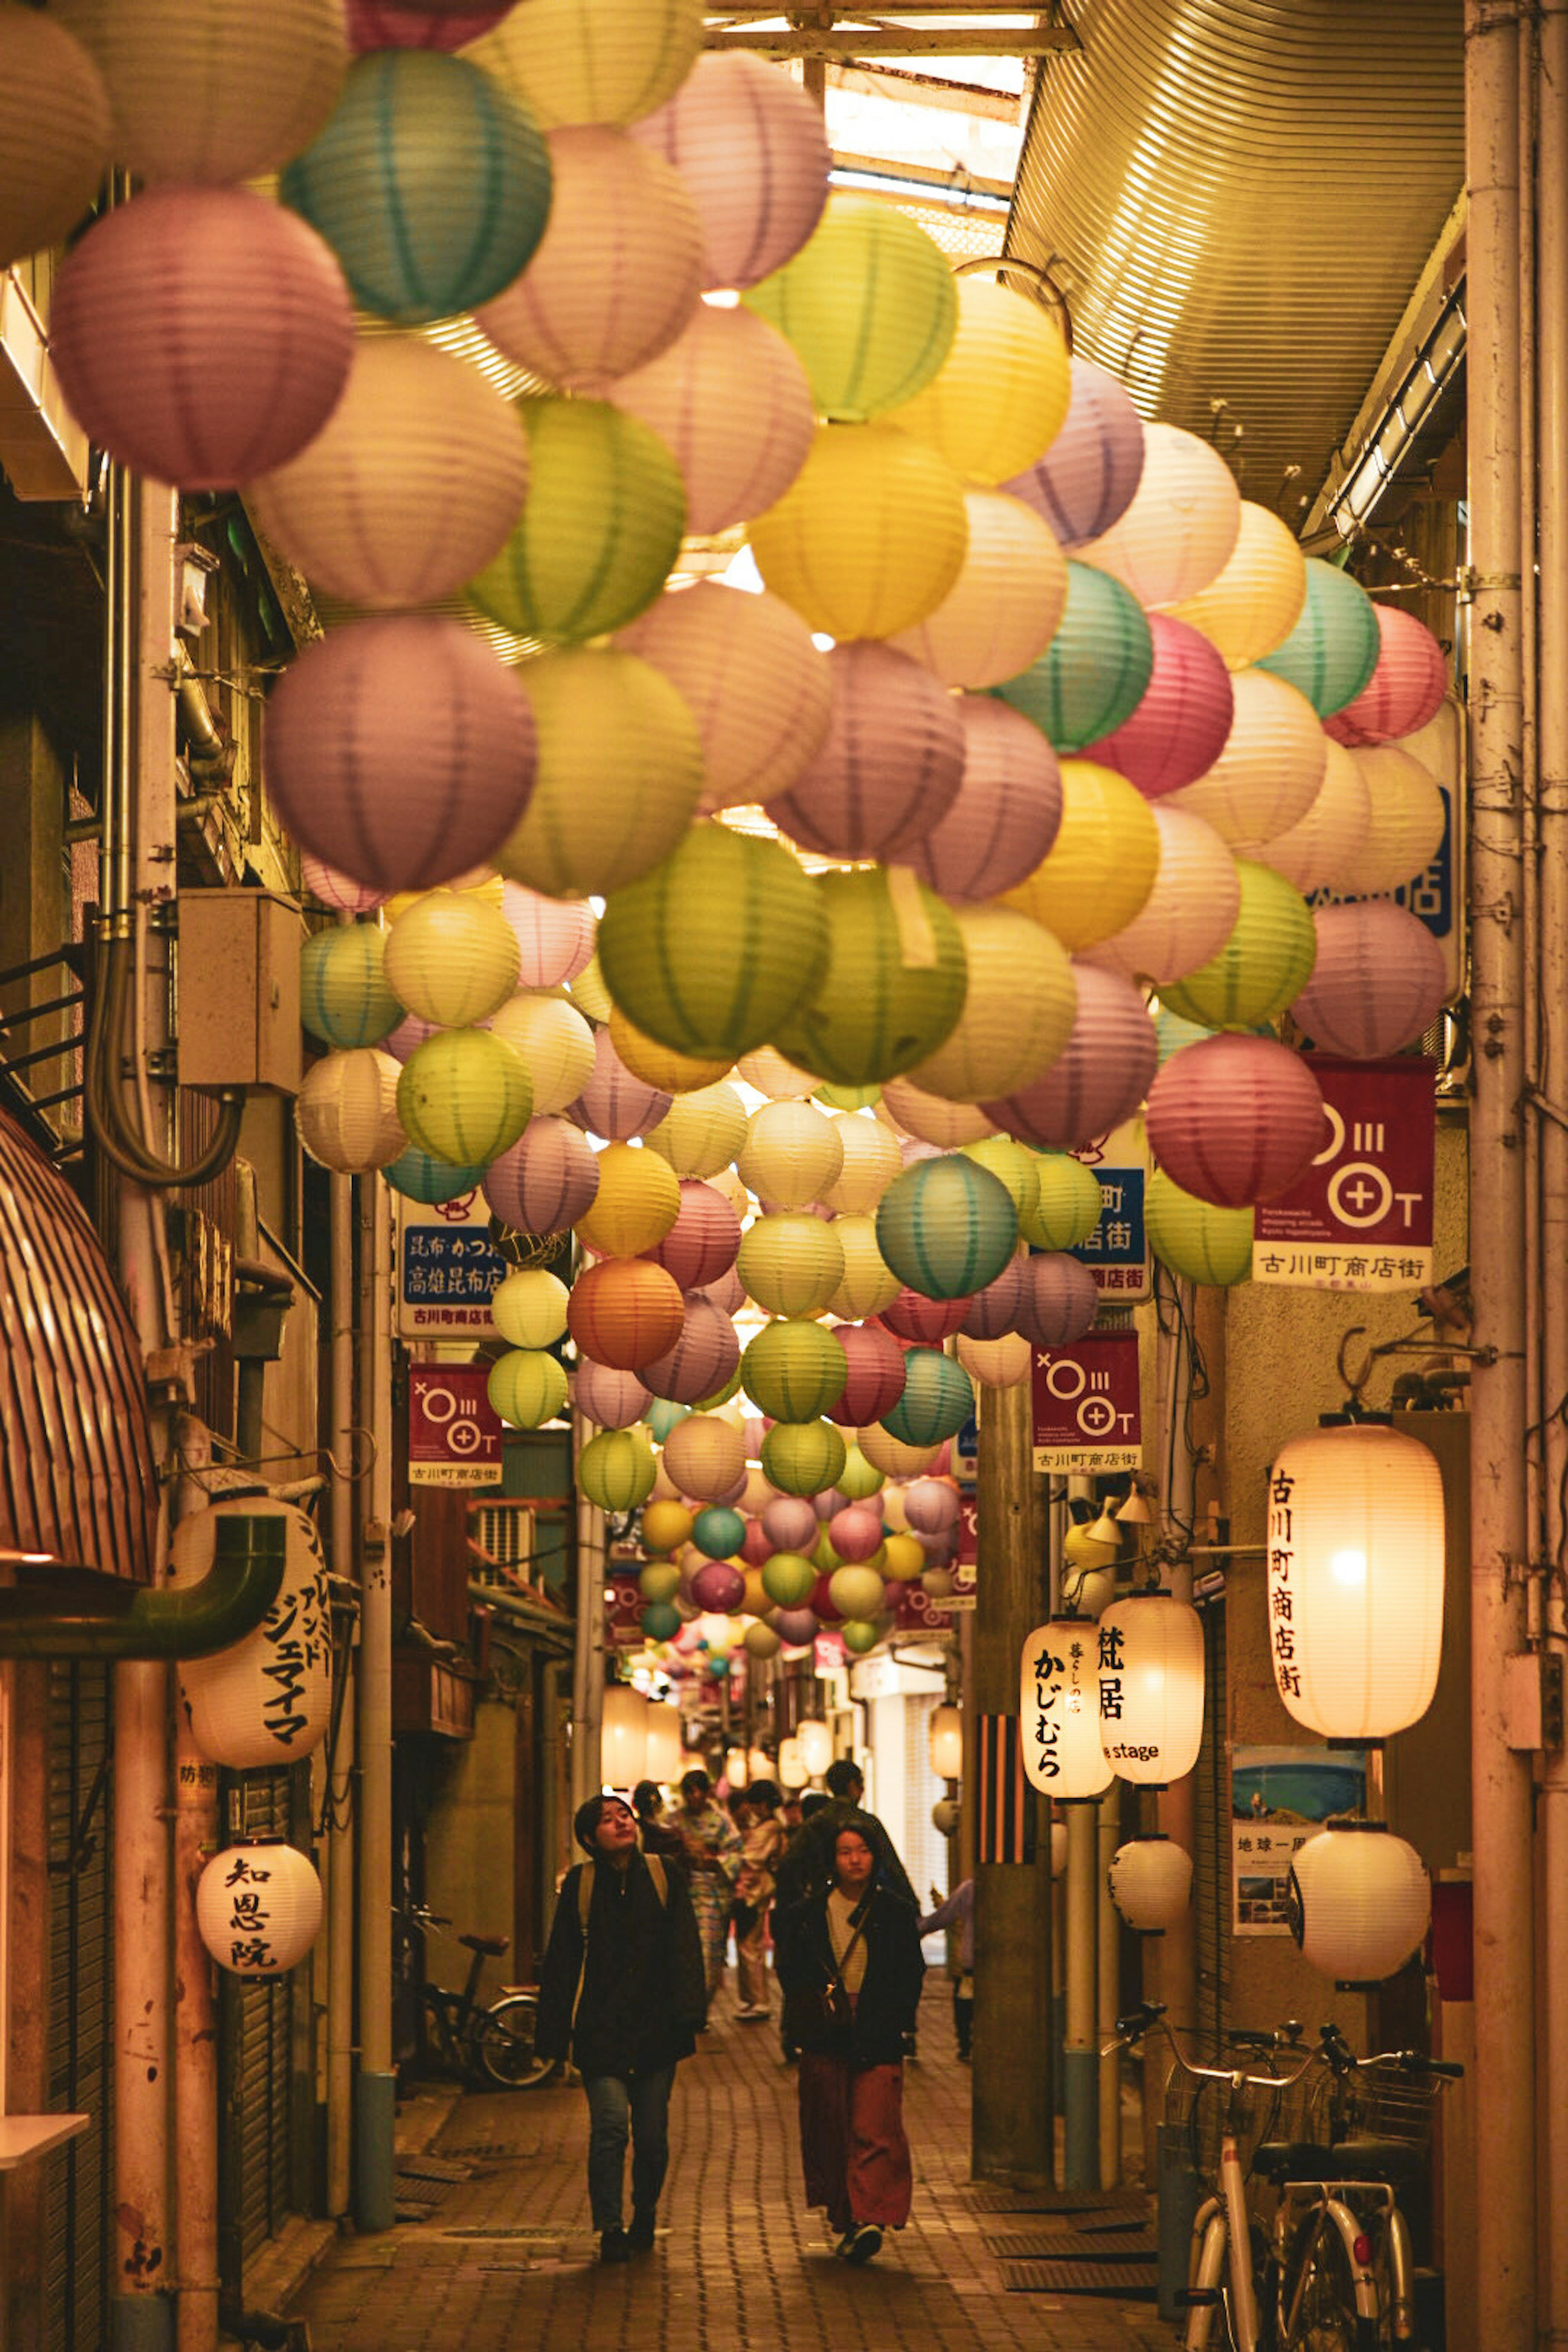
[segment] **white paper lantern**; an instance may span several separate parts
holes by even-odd
[[[1358,1823],[1327,1828],[1298,1848],[1290,1874],[1288,1900],[1291,1930],[1308,1963],[1349,1989],[1365,1989],[1383,1981],[1404,1965],[1424,1941],[1430,1921],[1430,1883],[1418,1853],[1380,1823]]]
[[[679,1778],[683,1741],[679,1708],[668,1703],[649,1703],[647,1713],[647,1737],[643,1776],[668,1787]]]
[[[563,1112],[582,1093],[595,1075],[596,1059],[594,1030],[575,1007],[558,997],[524,992],[513,996],[495,1013],[488,1025],[521,1055],[532,1082],[532,1114],[535,1118]]]
[[[763,59],[732,51],[700,56],[672,98],[635,124],[632,135],[661,155],[688,180],[702,218],[705,288],[739,289],[753,284],[784,264],[816,228],[826,197],[830,161],[822,115],[805,90]]]
[[[329,1054],[308,1073],[295,1104],[295,1125],[303,1150],[320,1163],[340,1173],[363,1174],[387,1165],[401,1155],[408,1140],[397,1114],[396,1098],[401,1070],[396,1059],[376,1047]]]
[[[1330,1424],[1286,1444],[1270,1471],[1268,1550],[1271,1648],[1276,1681],[1284,1706],[1300,1722],[1330,1739],[1381,1739],[1418,1721],[1432,1701],[1440,1664],[1443,1629],[1446,1530],[1442,1475],[1428,1447],[1381,1422]]]
[[[1021,1728],[1025,1769],[1032,1786],[1063,1801],[1095,1800],[1110,1788],[1115,1776],[1101,1749],[1098,1710],[1096,1626],[1086,1618],[1056,1617],[1035,1630],[1024,1645],[1021,1661]]]
[[[800,1738],[788,1736],[780,1742],[777,1762],[777,1779],[782,1789],[787,1793],[797,1791],[805,1786],[811,1777],[805,1763]]]
[[[1319,791],[1307,813],[1291,827],[1263,844],[1247,845],[1246,854],[1268,865],[1304,893],[1326,887],[1345,891],[1358,889],[1360,856],[1371,820],[1371,797],[1367,780],[1352,752],[1326,737],[1326,761]]]
[[[735,1165],[742,1181],[771,1210],[797,1210],[822,1200],[842,1172],[844,1149],[837,1122],[808,1102],[784,1101],[763,1104],[752,1116]]]
[[[172,1545],[175,1584],[203,1575],[211,1565],[219,1517],[247,1514],[282,1518],[285,1526],[285,1573],[277,1597],[257,1630],[213,1656],[184,1662],[180,1687],[193,1738],[205,1758],[230,1769],[277,1769],[311,1754],[327,1731],[331,1702],[331,1639],[325,1563],[312,1520],[294,1505],[248,1498],[241,1502],[221,1502],[180,1522]]]
[[[799,1724],[797,1737],[801,1755],[810,1778],[822,1777],[834,1759],[833,1735],[825,1721],[811,1719]]]
[[[1105,1759],[1118,1776],[1138,1785],[1160,1787],[1179,1780],[1194,1769],[1202,1741],[1205,1687],[1204,1639],[1196,1610],[1166,1592],[1135,1594],[1105,1609],[1098,1623],[1099,1734]]]
[[[320,1927],[322,1910],[321,1884],[308,1856],[284,1841],[243,1839],[215,1855],[202,1872],[195,1895],[197,1927],[205,1948],[221,1968],[244,1979],[272,1979],[286,1973],[309,1953]]]
[[[631,1789],[645,1774],[651,1707],[644,1695],[630,1685],[613,1683],[605,1687],[601,1727],[601,1779],[615,1789]]]
[[[963,1712],[957,1706],[942,1705],[934,1709],[928,1723],[928,1749],[931,1771],[938,1779],[954,1780],[961,1777],[963,1767]]]
[[[1128,1926],[1142,1935],[1160,1935],[1183,1915],[1190,1900],[1193,1869],[1192,1856],[1166,1836],[1140,1837],[1122,1845],[1113,1856],[1108,1871],[1108,1885],[1115,1908]]]
[[[1234,676],[1235,716],[1223,751],[1205,774],[1173,796],[1177,803],[1201,816],[1231,845],[1267,841],[1294,827],[1308,814],[1321,786],[1326,761],[1325,738],[1313,707],[1297,688],[1266,670],[1247,668]]]
[[[1209,824],[1194,811],[1160,800],[1151,809],[1161,836],[1160,865],[1150,897],[1131,924],[1084,954],[1083,960],[1129,978],[1145,978],[1158,984],[1181,980],[1220,951],[1233,929],[1240,906],[1241,880],[1233,852]]]
[[[1215,449],[1182,428],[1157,423],[1144,427],[1144,462],[1136,494],[1118,522],[1079,551],[1083,562],[1121,580],[1149,608],[1194,597],[1218,576],[1235,549],[1240,528],[1240,497],[1234,478]]]
[[[647,365],[618,379],[607,391],[611,404],[645,423],[671,451],[687,488],[687,530],[708,535],[752,520],[775,503],[796,478],[812,446],[816,424],[812,393],[804,367],[789,343],[769,322],[745,309],[720,309],[700,303],[677,341]]]
[[[842,1157],[839,1173],[820,1194],[822,1203],[845,1215],[858,1217],[872,1215],[889,1184],[901,1172],[902,1161],[896,1139],[887,1126],[865,1113],[845,1112],[835,1116],[834,1124],[839,1136]]]
[[[1046,651],[1061,620],[1068,591],[1067,561],[1046,522],[1021,501],[999,490],[968,489],[964,500],[969,527],[968,551],[952,588],[931,615],[889,641],[926,667],[950,688],[984,688],[1016,677]]]

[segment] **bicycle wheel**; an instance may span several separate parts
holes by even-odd
[[[1323,2228],[1307,2259],[1301,2280],[1294,2330],[1282,2339],[1282,2352],[1377,2352],[1379,2332],[1377,2321],[1363,2321],[1358,2316],[1352,2273],[1342,2241],[1332,2227]]]
[[[537,2019],[537,2000],[531,1993],[506,1997],[475,2021],[472,2044],[479,2071],[491,2083],[504,2089],[528,2089],[535,2086],[556,2072],[555,2062],[536,2055],[534,2040]]]

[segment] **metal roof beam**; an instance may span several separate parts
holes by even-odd
[[[1078,48],[1077,34],[1067,25],[1044,26],[1031,30],[978,20],[971,26],[903,25],[882,23],[868,27],[835,24],[826,26],[710,26],[705,37],[708,48],[738,50],[777,60],[804,58],[829,62],[859,61],[874,58],[975,57],[1030,58]]]

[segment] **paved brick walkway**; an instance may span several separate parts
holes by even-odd
[[[771,2347],[807,2352],[1171,2352],[1173,2338],[1147,2305],[1126,2309],[1107,2299],[1009,2292],[985,2238],[1030,2229],[1026,2215],[983,2210],[992,2200],[968,2187],[969,2074],[952,2060],[945,1987],[937,1979],[924,2007],[921,2064],[907,2071],[906,2105],[917,2179],[911,2222],[865,2272],[833,2260],[818,2217],[802,2205],[793,2074],[780,2066],[775,2028],[739,2023],[727,1989],[696,2056],[680,2068],[671,2114],[672,2161],[656,2252],[622,2269],[596,2267],[585,2198],[585,2105],[576,2087],[462,2098],[449,2116],[431,2153],[474,2163],[471,2177],[438,2192],[428,2221],[400,2225],[393,2236],[338,2240],[298,2301],[316,2352],[679,2352]]]

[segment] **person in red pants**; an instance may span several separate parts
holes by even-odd
[[[863,2264],[879,2250],[886,2229],[901,2229],[909,2214],[913,2177],[902,2116],[903,2052],[917,2012],[924,1969],[915,1906],[879,1880],[870,1822],[851,1819],[839,1825],[835,1843],[833,1880],[774,1916],[775,1969],[784,1994],[786,2032],[800,2050],[798,2086],[802,2155],[807,2203],[825,2207],[840,2258]]]

